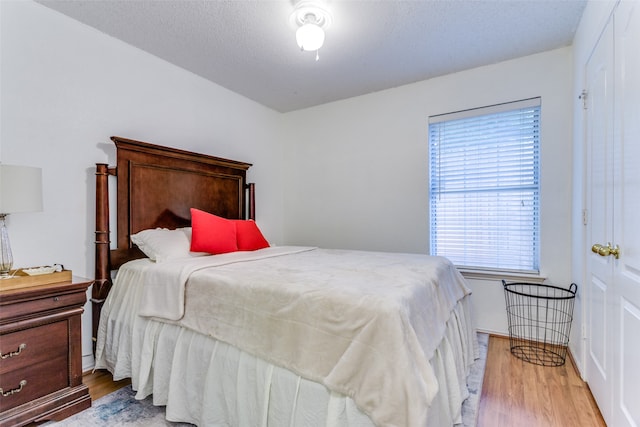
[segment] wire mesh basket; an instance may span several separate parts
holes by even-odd
[[[544,284],[522,283],[507,283],[503,280],[508,321],[509,336],[511,353],[522,360],[535,364],[545,366],[562,366],[565,362],[573,315],[573,311],[577,285],[573,282],[568,289]]]

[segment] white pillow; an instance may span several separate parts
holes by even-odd
[[[165,228],[149,229],[141,231],[131,236],[131,241],[138,246],[143,253],[152,260],[156,262],[162,262],[173,259],[186,258],[192,256],[199,256],[208,255],[207,253],[195,252],[190,252],[191,238],[191,227],[186,227],[170,230]]]

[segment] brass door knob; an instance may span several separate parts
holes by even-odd
[[[599,244],[594,244],[591,249],[594,253],[604,257],[611,255],[616,259],[618,259],[620,254],[620,249],[617,244],[614,248],[609,242],[606,246]]]

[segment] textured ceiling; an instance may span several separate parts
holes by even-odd
[[[398,86],[450,73],[570,45],[586,3],[582,0],[432,0],[413,1],[393,0],[335,0],[325,3],[334,18],[326,33],[326,41],[319,53],[320,60],[315,62],[315,52],[301,52],[295,43],[295,29],[289,20],[295,1],[279,0],[232,0],[37,0],[42,4],[278,111],[286,112]]]

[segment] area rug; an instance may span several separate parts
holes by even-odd
[[[477,423],[479,404],[481,396],[486,362],[487,351],[488,347],[489,335],[484,333],[478,333],[479,353],[479,357],[472,366],[467,381],[468,389],[470,394],[463,404],[462,411],[462,425],[465,427],[475,427]]]
[[[45,423],[46,427],[84,427],[88,426],[117,427],[121,426],[132,427],[159,427],[163,426],[176,427],[192,427],[192,424],[170,422],[166,420],[164,407],[153,406],[152,396],[140,401],[135,399],[135,393],[129,385],[116,391],[93,402],[92,407],[60,422]],[[468,386],[470,395],[464,403],[462,410],[463,427],[475,427],[476,423],[486,361],[488,338],[487,334],[478,333],[479,349],[479,357],[471,368],[468,380]]]

